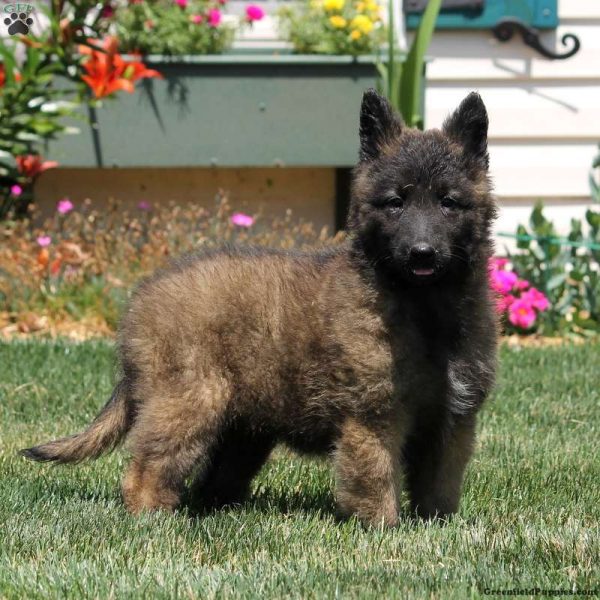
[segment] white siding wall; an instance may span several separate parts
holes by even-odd
[[[543,44],[560,52],[564,49],[559,39],[566,33],[575,33],[581,41],[580,52],[568,60],[548,60],[523,44],[518,34],[506,43],[497,42],[490,31],[468,32],[451,30],[436,32],[429,54],[433,58],[428,67],[428,86],[426,94],[426,120],[428,126],[438,126],[453,107],[471,90],[478,90],[486,103],[490,117],[490,145],[491,167],[502,209],[497,231],[514,232],[518,223],[526,221],[532,205],[539,198],[548,205],[547,214],[555,219],[564,232],[572,217],[581,217],[589,203],[588,172],[600,138],[600,2],[591,0],[559,0],[560,27],[557,31],[544,33]]]

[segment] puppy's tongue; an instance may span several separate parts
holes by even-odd
[[[428,276],[433,274],[435,269],[431,268],[415,268],[414,270],[413,268],[413,273],[418,276]]]

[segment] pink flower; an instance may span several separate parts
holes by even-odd
[[[515,286],[518,290],[526,290],[528,287],[529,289],[530,284],[527,280],[519,279],[521,280],[518,280]]]
[[[208,17],[209,25],[213,27],[217,27],[220,24],[222,16],[220,11],[217,9],[211,9],[208,14]]]
[[[548,309],[550,305],[548,298],[541,292],[535,288],[531,288],[525,292],[521,295],[521,299],[527,302],[534,308],[541,312],[542,312]]]
[[[151,205],[148,201],[144,200],[140,200],[142,201],[138,202],[137,207],[138,209],[143,211],[147,211],[151,209]]]
[[[10,191],[13,196],[17,197],[21,195],[23,191],[23,189],[20,185],[16,184],[15,184],[11,186]]]
[[[203,21],[203,16],[198,14],[196,14],[190,16],[190,21],[195,24],[201,24]]]
[[[238,226],[247,228],[252,226],[254,223],[254,218],[250,216],[243,213],[237,213],[233,214],[230,219],[231,223]]]
[[[508,310],[509,314],[508,319],[515,326],[524,329],[529,329],[535,322],[536,318],[536,314],[534,309],[530,302],[527,299],[517,298],[510,306]]]
[[[66,214],[73,210],[74,206],[74,204],[67,198],[63,198],[65,199],[60,200],[57,205],[57,211],[61,214]]]
[[[501,270],[499,271],[493,271],[490,273],[491,285],[495,291],[501,294],[506,294],[512,290],[517,282],[518,278],[514,272]]]
[[[246,8],[246,15],[249,21],[253,22],[254,21],[258,21],[262,19],[265,15],[264,10],[260,7],[256,5],[248,5]]]
[[[494,257],[494,258],[490,259],[490,268],[493,270],[503,270],[504,268],[508,263],[508,259],[504,258]]]
[[[39,236],[36,241],[37,241],[38,245],[43,248],[48,246],[51,244],[52,238],[49,236]]]
[[[175,4],[176,4],[183,9],[187,8],[188,3],[187,0],[175,0]]]
[[[114,13],[114,8],[109,4],[107,4],[102,8],[101,15],[104,18],[109,18],[113,17]]]
[[[500,314],[504,314],[509,308],[516,299],[516,297],[510,294],[506,294],[508,295],[498,296],[496,301],[497,303],[497,312]]]

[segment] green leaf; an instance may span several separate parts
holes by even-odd
[[[536,233],[547,225],[549,223],[546,219],[543,214],[543,205],[541,202],[537,202],[531,214],[530,219],[530,223],[532,228]]]
[[[589,186],[591,191],[592,199],[596,202],[600,202],[600,185],[597,183],[595,175],[593,171],[590,171],[588,178]]]
[[[14,55],[14,51],[8,48],[7,47],[1,37],[0,40],[0,55],[5,68],[5,87],[11,86],[12,87],[15,83],[15,77],[14,73],[16,66],[16,60]]]
[[[439,12],[441,8],[442,0],[429,0],[416,33],[403,68],[400,89],[400,101],[401,113],[408,125],[423,128],[424,122],[422,113],[420,115],[422,83],[425,61],[425,54],[430,44]]]
[[[531,243],[530,240],[522,239],[517,239],[517,247],[520,249],[528,249]],[[525,226],[519,225],[517,229],[517,236],[527,236],[529,235],[528,231]]]
[[[598,144],[598,148],[599,152],[598,153],[594,158],[592,163],[592,167],[595,168],[600,168],[600,144]]]
[[[566,281],[567,277],[567,273],[560,273],[550,278],[546,284],[546,289],[549,291],[556,289],[560,286]]]
[[[600,212],[598,212],[588,209],[585,214],[586,220],[589,225],[594,228],[600,228]]]

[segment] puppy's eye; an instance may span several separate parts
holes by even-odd
[[[383,205],[386,209],[396,212],[404,208],[404,199],[397,195],[392,195],[385,198]]]
[[[441,199],[441,206],[446,209],[454,209],[459,207],[459,205],[457,201],[451,197],[447,196]]]

